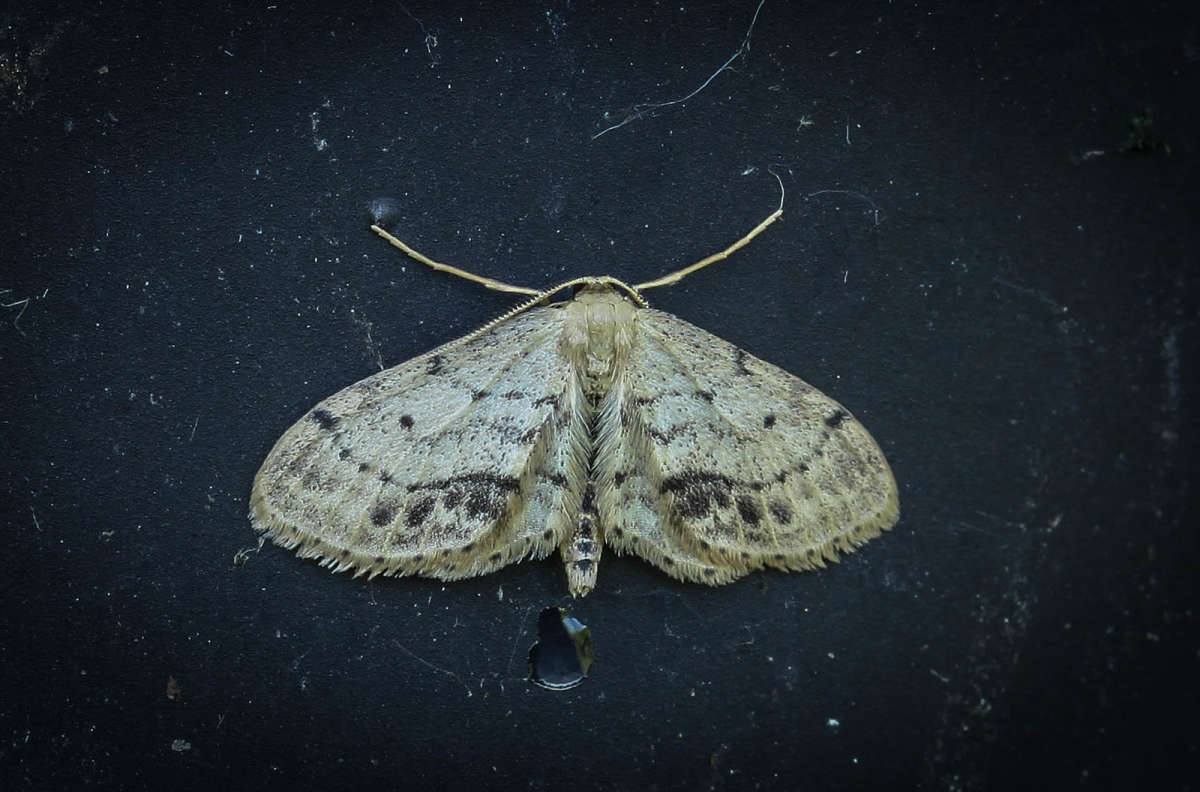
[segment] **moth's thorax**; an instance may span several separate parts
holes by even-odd
[[[609,286],[588,286],[583,288],[565,308],[569,315],[564,330],[563,345],[568,357],[576,363],[583,376],[586,390],[592,395],[607,392],[618,366],[627,359],[632,344],[637,307]]]

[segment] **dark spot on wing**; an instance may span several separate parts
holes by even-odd
[[[467,490],[464,507],[469,515],[474,518],[486,517],[492,519],[499,517],[507,504],[508,496],[498,490],[486,486]]]
[[[710,391],[698,390],[695,394],[697,397],[709,403],[713,402],[714,398],[714,394]]]
[[[772,543],[773,537],[761,531],[748,527],[743,530],[743,537],[745,542],[755,546],[764,546]]]
[[[396,512],[396,504],[388,502],[381,501],[376,503],[371,514],[371,520],[374,525],[378,527],[383,527],[390,524],[394,520]]]
[[[427,362],[427,366],[426,373],[429,375],[437,375],[441,373],[444,363],[444,359],[442,355],[433,355]]]
[[[555,394],[541,397],[533,402],[534,406],[552,405],[557,410],[560,405],[560,395]]]
[[[407,429],[412,428],[414,424],[414,420],[411,416],[406,414],[401,416],[399,420],[401,426]]]
[[[348,459],[351,455],[350,449],[344,448],[339,451],[339,459],[344,460]]]
[[[327,410],[323,409],[317,409],[311,412],[309,418],[320,426],[321,430],[331,431],[337,427],[339,419]]]
[[[682,490],[677,496],[675,501],[676,509],[680,516],[687,518],[701,518],[709,512],[709,497],[705,491],[697,489]]]
[[[520,391],[513,390],[502,394],[502,398],[510,400],[514,400],[524,398],[524,393]]]
[[[545,541],[549,541],[553,537],[553,533],[549,528],[542,533],[542,539]]]
[[[763,424],[764,428],[770,428],[774,426],[776,422],[776,418],[774,414],[768,413],[763,419]]]
[[[508,492],[513,492],[519,490],[519,479],[509,476],[501,476],[480,472],[476,472],[452,477],[445,479],[439,479],[408,485],[407,490],[411,492],[422,490],[444,490],[460,484],[468,488],[475,487],[486,487]]]
[[[567,484],[567,480],[566,477],[559,473],[555,473],[549,476],[549,481],[555,486],[559,488],[565,488]]]
[[[393,479],[391,474],[385,471],[380,473],[379,479],[381,483],[387,484],[391,483]]]
[[[706,567],[703,571],[703,576],[710,578],[714,577],[716,573],[715,569],[711,567]]]
[[[416,528],[423,524],[432,511],[435,503],[435,498],[431,497],[426,497],[419,500],[410,507],[405,517],[405,525],[411,528]]]
[[[769,507],[771,513],[777,522],[781,524],[786,525],[790,523],[792,518],[792,513],[789,507],[784,503],[777,501],[773,501]]]
[[[385,561],[385,557],[381,555],[376,555],[373,561],[377,564],[383,564]]]
[[[745,362],[748,357],[748,353],[741,349],[737,349],[735,360],[735,364],[737,367],[737,373],[740,375],[748,375],[752,373],[745,367]]]
[[[679,516],[685,518],[700,518],[708,514],[714,501],[720,509],[729,505],[729,492],[736,482],[723,475],[690,471],[685,473],[664,479],[659,490],[664,493],[672,493],[675,497],[675,508]]]
[[[647,426],[646,430],[650,436],[663,445],[669,445],[671,438],[669,435],[658,430],[653,427]]]
[[[367,463],[361,461],[358,466],[358,471],[361,473],[369,471],[371,466]]]
[[[437,491],[441,493],[447,509],[454,509],[461,502],[470,517],[486,517],[494,519],[502,515],[509,502],[509,493],[519,491],[522,483],[511,476],[493,475],[489,473],[469,473],[462,475],[456,475],[449,479],[438,479],[420,484],[411,484],[407,487],[409,492],[428,491]]]
[[[473,391],[471,395],[472,401],[478,401],[483,399],[490,395],[487,390],[482,390],[478,391]]]
[[[838,409],[825,419],[825,423],[828,427],[837,429],[841,424],[849,415],[844,409]]]
[[[663,556],[662,561],[667,566],[673,566],[675,562],[671,557],[667,556]]]
[[[494,563],[500,561],[502,557],[502,552],[495,552],[489,556],[489,560]]]
[[[627,477],[626,473],[621,471],[617,471],[614,475],[614,485],[618,488],[622,486],[625,481]]]

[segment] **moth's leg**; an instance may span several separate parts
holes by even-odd
[[[781,191],[779,207],[769,216],[743,237],[721,252],[709,256],[689,266],[651,281],[637,284],[633,288],[638,291],[650,288],[672,285],[691,273],[711,264],[726,258],[750,242],[781,216],[785,192],[782,181],[779,176],[772,171],[772,175],[778,180]]]

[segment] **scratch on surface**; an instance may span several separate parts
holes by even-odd
[[[451,677],[465,688],[468,697],[473,696],[473,692],[459,676],[452,671],[438,667],[417,655],[404,646],[397,640],[393,638],[392,643],[406,654],[421,664],[434,671]]]
[[[315,110],[310,114],[311,126],[311,140],[317,151],[324,151],[329,148],[328,139],[319,136],[319,128],[321,120],[320,115],[320,110]],[[332,109],[332,103],[327,97],[322,103],[320,107],[326,109]]]
[[[1039,612],[1038,582],[1047,563],[1044,544],[1037,541],[1038,532],[1028,530],[1026,521],[1000,518],[985,512],[976,512],[987,519],[995,519],[1007,541],[1016,536],[1025,537],[1022,549],[1009,553],[1009,561],[996,568],[994,580],[1001,585],[996,593],[988,585],[973,595],[970,607],[974,632],[963,645],[954,666],[958,671],[929,668],[930,675],[944,685],[931,754],[927,758],[927,787],[970,791],[981,787],[992,759],[997,736],[1005,726],[1005,718],[995,703],[1007,701],[1017,675],[1030,626]],[[1061,513],[1041,523],[1053,530],[1062,523]],[[1025,512],[1038,508],[1034,502],[1026,499]]]
[[[373,337],[373,322],[356,316],[353,320],[355,324],[364,331],[367,349],[380,371],[384,371],[385,367],[382,357],[380,344]]]
[[[1166,401],[1163,408],[1169,415],[1174,416],[1179,410],[1181,403],[1181,385],[1180,372],[1181,368],[1177,334],[1176,330],[1172,328],[1164,339],[1162,347],[1162,354],[1165,365]]]
[[[1056,312],[1064,314],[1068,312],[1068,307],[1061,304],[1054,300],[1043,292],[1012,282],[998,276],[994,276],[993,282],[1005,287],[1034,298],[1054,308]]]
[[[402,3],[397,3],[407,16],[419,25],[424,36],[424,42],[427,52],[431,57],[430,66],[431,68],[435,67],[440,61],[440,56],[434,54],[433,51],[438,45],[438,41],[436,33],[430,31],[421,19],[417,17]]]
[[[40,296],[26,296],[25,298],[5,303],[0,303],[0,307],[8,309],[19,308],[17,314],[12,321],[13,327],[19,331],[22,335],[25,335],[24,330],[19,326],[19,322],[33,299],[44,299],[48,293],[48,286]],[[0,296],[11,294],[12,289],[0,289]]]
[[[1167,443],[1174,443],[1179,440],[1184,416],[1181,410],[1184,389],[1181,377],[1182,365],[1178,339],[1179,331],[1177,327],[1171,327],[1163,340],[1161,353],[1164,367],[1163,377],[1165,390],[1161,406],[1162,418],[1160,437]]]
[[[512,650],[509,662],[505,672],[505,678],[511,678],[511,669],[516,656],[518,646],[520,640],[527,632],[523,625],[525,624],[529,614],[534,610],[534,606],[528,606],[522,611],[519,622],[518,632],[514,637]],[[501,690],[503,693],[503,681],[501,681]]]
[[[741,44],[735,52],[714,72],[698,87],[684,97],[664,102],[638,104],[619,122],[608,127],[593,135],[590,139],[595,140],[608,133],[644,116],[647,112],[686,102],[704,90],[719,74],[728,69],[736,59],[750,50],[750,42],[753,29],[765,0],[760,0]]]

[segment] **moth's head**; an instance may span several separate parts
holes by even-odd
[[[578,279],[573,285],[573,297],[576,302],[590,303],[611,302],[615,300],[634,304],[645,308],[648,304],[637,289],[611,276],[591,276]]]

